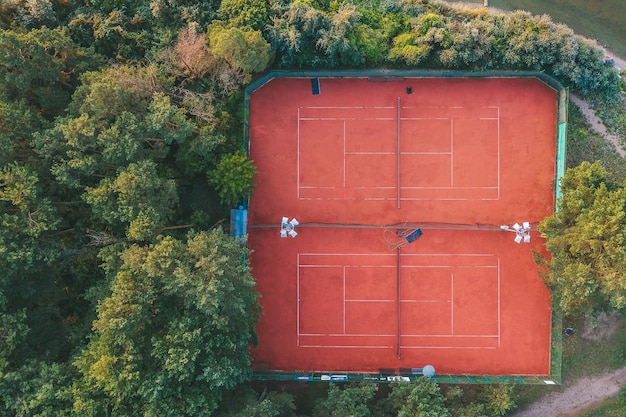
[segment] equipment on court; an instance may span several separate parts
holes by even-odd
[[[293,217],[290,222],[287,217],[282,217],[280,228],[280,238],[286,238],[288,234],[290,237],[295,238],[299,234],[295,231],[295,227],[300,223]]]
[[[531,225],[530,227],[530,222],[524,221],[521,226],[517,223],[510,227],[506,225],[500,226],[500,230],[504,231],[508,231],[516,233],[514,240],[518,244],[522,242],[526,243],[530,243],[531,236],[530,235]]]
[[[311,80],[312,94],[315,95],[319,95],[320,93],[320,82],[319,78],[312,78]]]
[[[387,244],[390,251],[398,249],[406,245],[415,241],[423,235],[422,229],[418,228],[409,228],[397,230],[393,230],[386,228],[383,233],[383,236]]]

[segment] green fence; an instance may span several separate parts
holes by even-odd
[[[560,181],[565,171],[566,139],[568,104],[568,91],[556,80],[543,72],[533,71],[462,71],[440,70],[404,70],[371,69],[367,70],[278,70],[269,72],[256,80],[246,88],[244,100],[244,148],[249,152],[249,128],[250,98],[253,92],[275,78],[366,78],[374,80],[389,81],[407,78],[535,78],[541,81],[557,92],[558,100],[556,143],[555,201],[561,197]],[[501,376],[485,375],[435,375],[432,379],[439,383],[464,384],[498,384],[502,383],[551,385],[562,383],[562,327],[561,316],[553,305],[550,364],[550,375],[538,376],[505,375]],[[327,381],[342,382],[370,380],[383,383],[401,380],[408,381],[422,377],[418,374],[405,374],[401,373],[385,374],[326,372],[304,372],[254,371],[252,380],[301,381]]]
[[[404,374],[360,373],[322,372],[306,373],[284,372],[275,371],[273,372],[255,372],[251,380],[274,381],[304,381],[311,382],[316,381],[339,382],[350,382],[371,381],[379,383],[388,383],[402,381],[413,381],[423,377],[422,375]],[[474,375],[437,375],[429,379],[438,383],[455,384],[510,384],[543,385],[555,385],[560,384],[560,381],[551,376],[520,376],[516,375],[510,376]]]

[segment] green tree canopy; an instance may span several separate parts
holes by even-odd
[[[175,181],[161,178],[156,170],[156,164],[151,161],[143,161],[136,163],[132,163],[114,179],[104,178],[96,188],[87,187],[84,199],[92,208],[96,221],[103,220],[115,231],[124,230],[127,238],[136,241],[148,241],[157,236],[170,218],[174,207],[178,200]]]
[[[255,185],[253,178],[257,171],[252,162],[240,151],[227,155],[220,160],[215,169],[208,173],[208,178],[209,182],[215,185],[219,196],[222,203],[228,206],[232,206],[239,203],[247,194],[253,191]]]
[[[542,235],[547,239],[546,246],[551,255],[549,260],[538,258],[541,264],[547,268],[545,279],[564,314],[589,314],[613,309],[626,310],[626,189],[624,184],[612,182],[606,170],[597,162],[593,163],[583,162],[580,166],[567,170],[561,181],[563,195],[558,202],[558,211],[553,215],[545,219],[539,226]]]
[[[76,362],[83,376],[75,406],[80,415],[100,415],[109,409],[115,416],[210,416],[215,411],[224,390],[233,388],[250,374],[249,344],[257,342],[254,327],[260,312],[254,281],[244,261],[247,249],[217,228],[213,231],[190,234],[186,243],[167,236],[148,246],[132,245],[120,253],[121,263],[114,257],[107,257],[105,269],[112,279],[110,296],[101,301],[98,307],[98,317],[94,324],[95,334]]]
[[[369,403],[373,398],[376,392],[377,387],[374,383],[368,382],[361,383],[347,386],[342,389],[332,383],[329,384],[326,398],[317,400],[315,406],[313,416],[316,417],[368,417],[372,415],[370,409]]]
[[[245,385],[240,386],[224,395],[220,408],[215,414],[216,417],[296,417],[294,399],[289,393],[272,391],[268,392],[267,395],[260,395],[251,388]]]
[[[214,21],[209,28],[208,36],[211,53],[216,57],[224,59],[234,68],[242,71],[244,75],[249,75],[255,72],[263,71],[269,64],[272,58],[270,45],[263,37],[260,31],[252,30],[248,28],[228,27],[219,21]]]
[[[91,50],[80,47],[73,42],[66,28],[49,29],[45,27],[26,32],[22,31],[0,30],[0,89],[6,97],[14,100],[22,98],[39,110],[55,116],[64,109],[75,86],[78,76],[96,64],[98,60]]]
[[[393,407],[397,412],[397,417],[450,417],[450,414],[445,404],[445,399],[436,383],[427,378],[421,378],[411,383],[399,383],[393,385],[389,398]]]

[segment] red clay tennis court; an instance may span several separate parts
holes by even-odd
[[[256,368],[277,371],[377,372],[382,368],[401,369],[433,365],[439,374],[550,375],[551,312],[550,295],[539,276],[530,250],[544,251],[535,225],[553,212],[557,131],[557,92],[535,78],[401,78],[388,79],[346,78],[273,78],[250,94],[249,135],[250,156],[258,168],[257,187],[250,198],[248,232],[252,266],[264,311],[257,329],[260,344],[252,351]],[[500,226],[517,223],[531,222],[530,243],[515,243],[516,234],[500,230]],[[280,238],[281,218],[297,219],[296,237]],[[418,229],[424,234],[410,242],[405,237]]]

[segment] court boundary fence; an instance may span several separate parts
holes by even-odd
[[[255,91],[274,79],[281,78],[330,78],[334,79],[349,78],[363,78],[375,81],[401,81],[406,78],[471,78],[475,79],[496,78],[535,78],[558,93],[557,106],[556,159],[554,191],[556,208],[558,199],[562,197],[561,180],[565,172],[566,154],[566,137],[568,117],[568,101],[569,91],[555,79],[544,72],[536,71],[510,71],[504,70],[482,71],[424,70],[365,69],[367,70],[273,70],[263,75],[254,81],[244,90],[244,122],[243,143],[245,151],[249,156],[249,132],[250,98]],[[541,376],[517,375],[435,375],[431,379],[438,383],[463,384],[499,384],[503,383],[549,385],[562,384],[562,319],[557,306],[553,304],[552,311],[550,366],[550,375]],[[417,380],[422,374],[400,372],[404,370],[388,370],[378,373],[326,372],[268,371],[253,370],[252,380],[297,381],[321,381],[346,382],[371,381],[381,383]],[[248,197],[243,203],[248,210]]]

